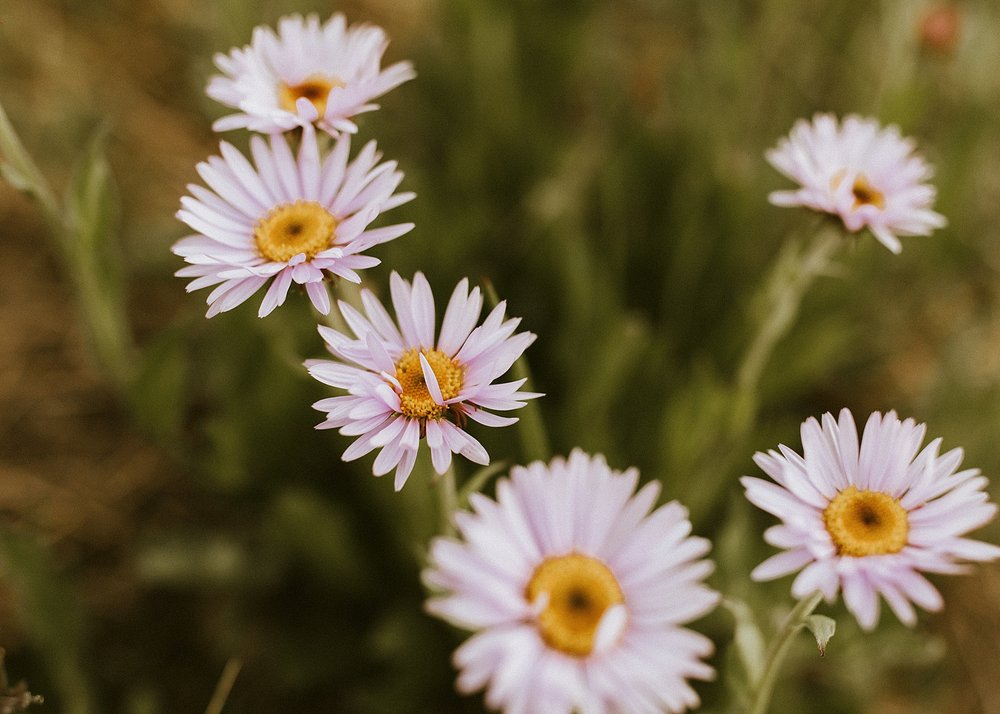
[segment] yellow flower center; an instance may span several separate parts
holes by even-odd
[[[839,555],[861,557],[865,556],[898,553],[906,544],[908,535],[908,522],[907,513],[897,499],[878,491],[859,491],[852,485],[833,498],[823,513],[823,521]]]
[[[314,258],[316,254],[330,247],[333,242],[338,221],[321,204],[311,201],[298,201],[279,205],[258,222],[254,231],[254,237],[258,250],[263,257],[273,262],[284,262],[301,253],[305,253],[308,259]]]
[[[344,82],[335,77],[329,77],[319,74],[308,76],[301,84],[291,85],[281,82],[279,86],[279,103],[282,108],[293,113],[296,109],[296,101],[300,98],[304,98],[310,101],[318,111],[320,117],[324,117],[329,93],[333,88],[346,86]]]
[[[859,174],[855,180],[852,190],[855,201],[853,208],[856,210],[864,205],[872,205],[879,209],[885,209],[885,199],[884,194],[869,183],[867,179],[863,174]]]
[[[541,594],[548,594],[548,603],[538,617],[538,625],[542,639],[551,647],[573,656],[582,657],[589,655],[593,649],[597,630],[606,609],[624,602],[622,591],[614,575],[603,562],[587,556],[574,553],[565,556],[546,558],[535,570],[525,590],[525,596],[532,604]]]
[[[423,354],[437,380],[443,400],[454,398],[460,393],[463,383],[464,369],[440,350],[423,350],[411,349],[403,353],[396,365],[396,377],[402,388],[400,396],[400,412],[408,417],[423,419],[441,419],[449,408],[435,403],[427,387],[419,357]]]

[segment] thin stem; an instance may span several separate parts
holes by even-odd
[[[750,714],[765,714],[769,707],[775,683],[779,672],[796,634],[805,626],[806,618],[811,614],[822,598],[821,592],[816,592],[801,599],[792,610],[768,647],[763,673],[755,688]]]
[[[453,461],[444,474],[439,477],[436,484],[438,495],[440,514],[440,533],[446,536],[455,536],[456,530],[453,515],[458,508],[459,502]]]
[[[826,271],[836,250],[843,241],[843,230],[826,220],[803,250],[793,241],[789,241],[779,255],[764,287],[759,305],[761,320],[737,372],[736,387],[734,431],[738,434],[747,432],[755,423],[758,407],[758,390],[762,374],[777,344],[787,333],[793,324],[805,295],[815,279]]]
[[[205,714],[220,714],[223,709],[240,671],[242,667],[242,661],[237,658],[231,658],[226,664],[221,675],[211,699],[206,710]]]

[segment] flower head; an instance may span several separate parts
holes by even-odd
[[[878,620],[880,594],[903,623],[912,626],[917,621],[911,602],[933,612],[944,606],[940,594],[919,572],[950,573],[964,572],[960,561],[987,561],[1000,557],[1000,547],[961,537],[991,520],[998,510],[983,490],[987,483],[976,468],[956,472],[964,453],[958,448],[939,455],[941,439],[935,439],[920,451],[926,428],[910,419],[901,422],[894,412],[871,414],[860,442],[851,412],[844,408],[837,421],[827,412],[820,422],[812,417],[801,426],[803,457],[781,444],[780,452],[757,453],[753,459],[777,484],[749,476],[742,479],[749,501],[783,520],[765,532],[765,541],[785,550],[760,564],[751,574],[755,580],[770,580],[801,569],[791,588],[797,598],[819,590],[830,603],[842,588],[845,604],[864,629],[873,629]]]
[[[469,291],[467,278],[457,285],[447,306],[439,334],[435,340],[435,302],[427,279],[418,271],[412,285],[394,272],[390,281],[396,324],[373,293],[363,289],[362,299],[367,318],[342,301],[339,308],[355,339],[327,327],[319,328],[328,348],[340,361],[312,360],[306,363],[310,372],[318,381],[349,391],[348,395],[321,400],[313,406],[328,416],[317,428],[339,428],[341,434],[360,437],[343,453],[344,460],[353,460],[381,447],[372,469],[378,477],[396,468],[395,489],[403,486],[413,466],[421,439],[426,439],[436,472],[445,473],[455,452],[479,464],[489,464],[489,457],[483,446],[464,429],[469,419],[488,426],[507,426],[518,419],[498,416],[486,410],[513,410],[541,394],[518,391],[525,379],[495,384],[494,380],[504,374],[536,338],[529,332],[514,334],[521,318],[504,320],[505,302],[496,306],[481,325],[476,326],[484,302],[478,288]]]
[[[330,309],[329,295],[324,282],[327,276],[339,276],[357,284],[361,279],[355,271],[379,264],[378,259],[362,254],[371,247],[395,239],[414,227],[410,223],[367,229],[379,214],[413,198],[413,193],[394,193],[403,176],[394,162],[380,163],[374,142],[369,142],[355,159],[349,163],[350,138],[343,134],[327,157],[321,158],[313,127],[305,127],[296,160],[283,135],[271,135],[270,146],[259,136],[252,137],[251,148],[257,169],[236,149],[223,141],[221,153],[198,165],[198,171],[209,188],[190,184],[177,217],[198,233],[179,240],[171,250],[191,264],[177,271],[176,276],[195,278],[186,288],[190,291],[209,286],[218,286],[208,297],[208,317],[232,309],[249,298],[265,284],[270,283],[258,312],[262,318],[284,302],[291,283],[303,284],[315,308],[326,315]]]
[[[931,209],[937,193],[935,188],[926,182],[932,176],[932,169],[916,152],[912,139],[902,137],[897,126],[882,128],[876,120],[850,115],[840,124],[832,114],[816,114],[811,123],[799,119],[788,137],[780,140],[777,146],[766,153],[766,158],[781,173],[800,184],[799,189],[773,192],[768,198],[777,206],[803,206],[813,210],[839,216],[847,230],[857,232],[867,227],[881,243],[896,254],[902,250],[898,235],[927,235],[946,224],[945,218]]]
[[[215,56],[215,63],[224,74],[212,76],[206,91],[210,97],[240,111],[215,121],[214,128],[218,131],[240,128],[267,133],[273,133],[313,124],[330,133],[357,132],[357,127],[350,117],[379,108],[370,101],[415,76],[410,62],[399,62],[383,70],[379,66],[388,43],[383,29],[368,25],[347,26],[344,16],[338,13],[321,25],[316,14],[287,16],[279,19],[277,35],[270,27],[255,27],[251,44],[242,48],[235,48],[227,55],[220,53]]]
[[[709,612],[718,603],[718,594],[701,583],[714,566],[701,559],[711,547],[706,539],[689,536],[691,526],[684,508],[675,501],[650,512],[659,494],[659,483],[651,482],[636,493],[638,471],[613,472],[601,456],[591,457],[576,449],[569,457],[512,469],[511,478],[498,481],[495,501],[476,493],[470,498],[474,513],[459,512],[454,517],[463,541],[440,537],[431,542],[431,564],[423,579],[442,593],[427,602],[427,610],[475,634],[457,650],[453,659],[460,672],[456,686],[466,694],[485,688],[488,706],[510,712],[681,712],[700,703],[686,678],[711,679],[714,670],[700,660],[714,651],[710,639],[680,626]]]

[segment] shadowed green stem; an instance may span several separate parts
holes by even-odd
[[[826,220],[806,246],[800,249],[796,241],[789,241],[779,255],[763,289],[759,306],[761,318],[737,372],[734,404],[733,430],[736,435],[747,433],[754,425],[759,407],[759,388],[762,375],[778,342],[785,336],[794,323],[805,295],[816,278],[828,270],[832,257],[843,240],[843,230]]]
[[[766,714],[770,703],[775,683],[779,672],[796,634],[806,626],[806,621],[822,598],[821,593],[817,592],[800,600],[786,619],[770,644],[766,653],[763,674],[754,688],[750,714]]]

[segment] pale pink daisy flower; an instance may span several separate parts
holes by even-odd
[[[363,289],[361,296],[367,318],[344,301],[339,303],[341,315],[357,337],[353,338],[321,325],[320,332],[337,361],[311,360],[306,363],[311,375],[323,383],[349,391],[347,395],[320,400],[313,406],[328,416],[317,428],[339,428],[341,434],[360,437],[342,454],[347,462],[380,448],[372,470],[377,477],[395,469],[395,489],[401,489],[413,467],[421,439],[426,439],[434,469],[441,475],[448,469],[453,453],[461,454],[475,463],[488,464],[490,459],[483,445],[464,429],[469,419],[490,427],[508,426],[518,419],[499,416],[486,410],[510,411],[524,406],[526,401],[542,394],[518,391],[526,379],[494,384],[537,337],[528,331],[514,334],[521,318],[505,319],[505,301],[496,306],[481,325],[476,326],[484,302],[479,288],[468,289],[468,279],[462,279],[451,295],[438,336],[435,341],[435,305],[430,286],[421,272],[415,275],[412,285],[393,271],[390,283],[396,323],[373,294]]]
[[[837,420],[827,412],[820,422],[810,417],[801,428],[804,457],[781,444],[779,450],[756,454],[754,460],[777,484],[749,476],[742,479],[749,501],[783,521],[765,531],[765,541],[785,550],[760,564],[750,575],[755,580],[771,580],[801,569],[792,586],[792,594],[801,599],[818,590],[831,604],[842,589],[846,606],[863,628],[870,630],[878,623],[880,594],[902,622],[912,627],[917,620],[912,602],[931,612],[943,608],[942,596],[919,571],[952,574],[966,571],[961,561],[989,561],[1000,557],[1000,547],[961,537],[991,520],[998,511],[984,490],[988,482],[977,469],[956,471],[964,455],[958,448],[939,455],[940,437],[920,450],[926,427],[911,420],[900,421],[894,412],[871,414],[860,442],[852,414],[845,408]]]
[[[714,652],[710,639],[680,626],[706,614],[719,602],[719,595],[701,582],[714,570],[711,562],[699,559],[710,550],[709,540],[692,536],[686,509],[673,501],[651,512],[661,488],[653,481],[635,493],[639,474],[634,468],[621,472],[611,470],[602,456],[590,456],[577,449],[569,457],[512,469],[510,479],[501,479],[496,486],[496,501],[476,492],[469,499],[474,512],[457,512],[454,519],[462,540],[440,537],[433,540],[424,582],[438,594],[427,602],[428,611],[474,633],[454,654],[458,689],[466,695],[485,688],[487,706],[507,712],[544,712],[548,714],[682,711],[699,706],[699,697],[686,679],[711,679],[715,672],[701,660]]]
[[[283,135],[271,135],[269,145],[259,136],[252,137],[251,148],[256,168],[236,149],[223,141],[220,156],[213,156],[196,168],[209,189],[189,184],[190,196],[183,197],[177,217],[198,233],[179,240],[171,250],[191,264],[177,271],[176,276],[195,278],[186,286],[188,291],[216,285],[208,298],[208,317],[234,308],[270,282],[258,312],[262,318],[282,304],[292,283],[303,285],[317,311],[328,315],[331,303],[325,280],[332,275],[360,284],[357,271],[381,263],[364,251],[399,237],[413,228],[412,222],[368,229],[379,214],[414,198],[413,193],[394,193],[403,177],[393,161],[380,163],[374,142],[369,142],[352,162],[348,162],[351,141],[344,134],[326,157],[322,159],[313,128],[305,127],[296,160]]]
[[[800,184],[799,189],[772,192],[768,199],[776,206],[800,206],[838,216],[848,231],[857,232],[867,227],[881,243],[895,254],[902,250],[897,236],[926,235],[946,225],[946,219],[931,209],[937,193],[935,187],[925,182],[932,176],[932,168],[915,151],[914,140],[902,137],[897,126],[882,128],[876,120],[850,115],[840,125],[835,115],[816,114],[811,123],[805,120],[797,121],[788,137],[781,139],[776,147],[766,153],[767,160],[784,175]]]
[[[382,29],[371,25],[347,25],[344,15],[337,13],[321,26],[317,15],[291,15],[279,19],[277,35],[271,28],[259,26],[254,29],[251,45],[215,55],[214,61],[223,74],[212,76],[206,91],[210,97],[240,111],[216,121],[213,128],[218,131],[242,128],[271,134],[312,124],[332,134],[357,132],[352,116],[379,108],[370,102],[416,75],[410,62],[399,62],[383,70],[379,66],[389,41]]]

